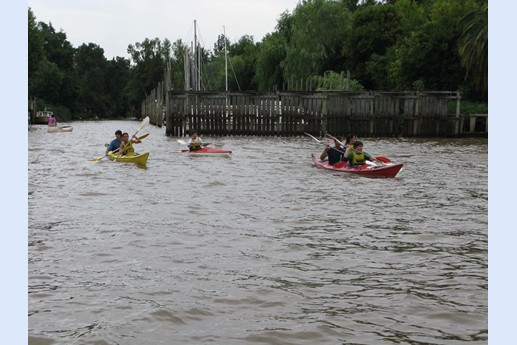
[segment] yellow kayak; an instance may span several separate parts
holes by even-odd
[[[129,155],[120,156],[117,151],[114,153],[110,151],[107,156],[110,160],[118,162],[128,162],[132,163],[145,164],[147,161],[149,155],[149,151],[141,154]]]

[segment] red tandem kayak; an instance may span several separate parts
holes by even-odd
[[[226,150],[214,148],[205,147],[200,149],[191,151],[189,150],[181,150],[180,152],[184,154],[187,154],[193,156],[230,156],[232,152],[231,150]]]
[[[322,161],[313,154],[312,157],[314,163],[316,167],[333,171],[351,173],[364,176],[371,177],[377,177],[392,178],[396,176],[403,166],[403,163],[390,163],[383,165],[373,165],[365,164],[354,168],[350,168],[347,162],[339,162],[333,165],[329,165],[327,160]]]

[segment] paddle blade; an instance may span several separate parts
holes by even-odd
[[[99,161],[105,157],[104,155],[103,157],[89,159],[91,160],[88,161],[95,162]]]
[[[378,159],[376,160],[380,161],[384,163],[391,163],[391,160],[389,158],[382,156],[377,156],[373,158]]]
[[[137,138],[140,140],[141,140],[149,136],[150,133],[147,133],[143,135]]]
[[[149,116],[147,116],[142,122],[140,127],[139,130],[141,129],[148,124],[149,124],[150,120]]]
[[[333,140],[334,140],[340,144],[342,145],[344,144],[335,137],[327,133],[327,136]]]
[[[148,124],[149,124],[150,120],[148,116],[141,122],[140,128],[139,126],[138,130],[135,132],[134,136],[135,135],[144,127]]]
[[[316,141],[320,143],[322,143],[322,141],[321,141],[315,137],[310,134],[305,132],[304,134],[310,137]]]
[[[184,141],[182,140],[178,140],[176,141],[182,145],[186,145],[188,144]]]

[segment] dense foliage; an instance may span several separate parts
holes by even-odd
[[[464,98],[476,101],[486,101],[488,92],[488,0],[393,0],[389,1],[319,0],[301,0],[293,11],[280,14],[275,31],[266,35],[260,42],[255,42],[253,36],[245,35],[236,42],[230,42],[221,34],[212,51],[202,50],[202,89],[210,91],[225,91],[227,79],[229,91],[250,90],[260,91],[305,89],[316,90],[343,89],[342,77],[348,73],[351,77],[347,84],[352,90],[460,90]],[[185,90],[185,62],[191,49],[179,39],[172,43],[167,39],[146,38],[140,43],[128,44],[129,59],[118,57],[107,60],[101,47],[94,43],[85,43],[76,48],[71,45],[63,31],[56,32],[51,23],[37,22],[35,14],[28,8],[28,40],[29,102],[36,105],[37,109],[58,107],[72,118],[109,118],[139,115],[141,103],[168,73],[169,87],[175,90]]]

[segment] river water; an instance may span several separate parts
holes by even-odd
[[[108,121],[100,122],[73,122],[73,133],[47,133],[45,126],[32,126],[29,130],[28,335],[30,344],[424,344],[488,344],[488,139],[456,139],[362,138],[367,152],[385,156],[406,165],[395,179],[375,179],[315,169],[309,155],[321,153],[321,145],[307,137],[224,137],[204,138],[234,151],[232,157],[189,157],[175,152],[182,148],[175,138],[165,136],[165,129],[149,125],[138,134],[151,133],[135,150],[152,152],[145,167],[102,160],[94,163],[88,159],[104,155],[103,144],[110,141],[116,128],[133,134],[141,123],[137,121]]]

